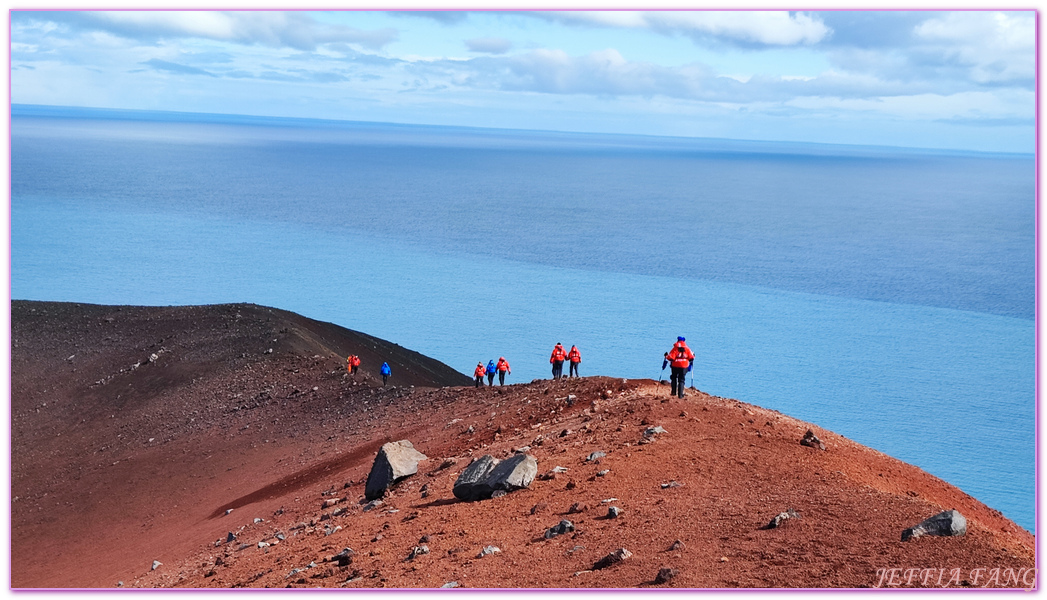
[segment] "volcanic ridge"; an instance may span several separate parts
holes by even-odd
[[[12,588],[443,588],[1034,587],[1035,538],[1002,515],[937,477],[819,427],[758,406],[689,389],[685,399],[672,398],[663,382],[602,377],[569,378],[481,388],[449,366],[384,340],[281,310],[246,304],[181,307],[142,307],[12,301],[11,580]],[[475,460],[526,462],[538,466],[525,485],[468,502],[455,495],[455,485]],[[415,456],[417,472],[399,479],[375,499],[365,497],[366,483],[382,447]],[[963,516],[964,534],[936,537],[915,526],[931,516],[954,510]],[[353,353],[363,360],[356,376],[346,373],[345,358]],[[384,361],[392,366],[392,379],[383,387],[377,368]]]

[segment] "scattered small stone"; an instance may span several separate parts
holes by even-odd
[[[523,454],[527,453],[531,448],[532,447],[526,445],[519,448],[514,449],[514,453]]]
[[[614,502],[618,500],[617,498],[609,498],[601,501],[601,503],[606,504]]]
[[[822,450],[826,450],[824,443],[814,434],[812,430],[808,429],[801,441],[800,444],[806,446]]]
[[[226,543],[230,543],[234,542],[237,538],[235,534],[232,532],[228,532],[227,538],[226,539]]]
[[[341,526],[335,526],[333,527],[327,526],[324,531],[326,536],[329,536],[333,534],[342,529]]]
[[[286,539],[286,535],[283,532],[279,532],[275,534],[276,539],[283,541]]]
[[[491,498],[498,498],[507,495],[507,492],[504,490],[496,490],[491,494]]]
[[[254,518],[253,522],[256,524],[264,522],[265,521],[261,518]]]
[[[352,562],[355,552],[351,548],[345,547],[339,554],[335,555],[331,558],[331,562],[336,562],[339,567],[349,566]]]
[[[614,506],[610,506],[608,510],[607,517],[611,519],[617,518],[622,512],[618,507]]]
[[[560,433],[558,437],[562,438],[567,436],[573,433],[573,431],[569,429],[565,429],[560,432]]]
[[[666,583],[672,579],[678,574],[677,570],[666,567],[662,567],[659,571],[655,579],[655,584],[662,584]]]
[[[384,503],[380,500],[372,500],[365,505],[363,509],[364,513],[365,512],[372,510],[382,505]]]
[[[234,509],[230,508],[225,511],[225,515],[228,515],[232,513]]]
[[[473,425],[471,425],[467,428],[466,433],[469,434],[473,434],[475,433],[475,429]]]
[[[373,537],[371,541],[373,542],[377,542],[381,540],[384,537],[380,532]]]
[[[563,520],[557,525],[550,528],[545,532],[544,536],[547,540],[569,532],[575,531],[574,525],[568,520]]]
[[[569,406],[573,406],[578,398],[574,395],[570,393],[567,397],[567,405]]]
[[[770,521],[766,527],[767,529],[771,529],[779,527],[788,519],[798,519],[802,516],[795,510],[791,508],[786,511],[778,514]]]
[[[674,543],[667,549],[670,551],[675,551],[685,549],[685,544],[679,539],[674,541]]]
[[[500,548],[492,545],[487,545],[489,546],[484,547],[482,551],[477,555],[477,558],[482,558],[486,556],[501,552]]]
[[[570,481],[566,484],[565,489],[567,490],[571,490],[576,489],[577,485],[574,481]]]
[[[568,514],[577,514],[586,511],[590,507],[585,503],[575,503],[567,510]]]
[[[643,434],[645,438],[651,438],[658,434],[667,433],[664,428],[660,426],[655,426],[657,427],[652,427],[645,430]]]
[[[553,473],[564,473],[568,472],[568,468],[561,466],[556,466],[550,471]]]
[[[546,503],[539,503],[535,505],[530,509],[530,515],[535,515],[546,511],[548,507]]]
[[[329,508],[339,503],[341,499],[335,498],[331,498],[323,501],[321,508]]]
[[[155,570],[160,566],[164,564],[157,560],[154,560],[152,564],[151,570]]]
[[[565,553],[569,556],[576,552],[580,550],[584,550],[586,548],[585,547],[581,545],[577,545],[572,548]]]
[[[427,545],[421,545],[413,548],[410,554],[407,559],[408,561],[412,560],[418,556],[419,556],[431,553]]]
[[[124,584],[124,582],[122,581],[118,581],[117,583],[117,587],[122,587]]]
[[[606,456],[606,452],[600,451],[594,451],[587,457],[586,461],[591,462],[597,460]]]
[[[263,548],[270,547],[269,543],[263,541],[259,541],[257,545],[258,548]]]
[[[459,585],[457,581],[452,581],[446,583],[441,586],[441,588],[455,588],[459,587]]]
[[[724,556],[722,556],[719,560],[719,562],[724,563],[729,561],[728,557]]]
[[[677,481],[669,481],[671,482],[661,484],[661,488],[664,489],[681,487],[684,485]]]
[[[599,471],[595,474],[599,477],[603,477],[607,475],[610,471],[610,469],[606,469]]]
[[[606,568],[619,563],[627,559],[633,554],[624,548],[620,548],[615,551],[607,555],[596,562],[592,568],[594,570],[598,570]]]
[[[453,466],[458,462],[456,458],[447,458],[438,466],[436,470],[443,470],[449,468]]]

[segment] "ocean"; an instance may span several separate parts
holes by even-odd
[[[549,377],[548,353],[557,341],[582,350],[581,374],[658,379],[663,355],[682,334],[697,354],[692,382],[702,391],[764,406],[819,425],[941,476],[1033,532],[1035,525],[1035,176],[1033,156],[827,145],[474,129],[468,128],[17,106],[12,108],[11,287],[13,299],[156,305],[249,302],[278,307],[394,341],[469,374],[477,362],[505,356],[512,365],[511,383]]]

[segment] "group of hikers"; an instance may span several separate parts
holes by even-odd
[[[346,367],[349,374],[355,377],[356,374],[361,363],[361,359],[356,355],[351,355],[347,357]],[[383,386],[385,386],[391,373],[391,368],[387,362],[383,362],[380,368],[380,372],[383,382]]]
[[[672,349],[664,354],[662,367],[663,371],[667,366],[671,366],[671,395],[685,398],[685,385],[687,373],[692,371],[695,355],[687,345],[684,336],[679,336]],[[568,352],[561,343],[556,343],[550,358],[553,380],[563,378],[562,369],[564,361],[569,363],[569,377],[579,377],[580,352],[575,345]],[[511,373],[510,365],[504,357],[499,357],[496,363],[492,358],[485,367],[482,361],[478,362],[473,374],[475,379],[475,387],[482,387],[486,376],[488,386],[493,386],[495,375],[499,377],[499,385],[504,386],[505,376]],[[346,363],[349,374],[355,376],[360,365],[360,357],[350,354]],[[387,362],[383,362],[380,371],[384,387],[391,373],[391,369]]]
[[[475,387],[481,387],[485,376],[487,377],[489,386],[493,386],[493,382],[496,374],[499,376],[499,385],[504,385],[504,382],[506,374],[511,374],[511,369],[509,364],[504,357],[499,357],[497,364],[493,359],[489,361],[485,368],[481,360],[477,365],[474,371]]]

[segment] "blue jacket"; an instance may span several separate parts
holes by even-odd
[[[495,361],[491,359],[486,367],[486,370],[487,374],[492,374],[496,373],[496,370]]]
[[[381,365],[380,373],[383,375],[389,375],[391,374],[391,370],[388,364],[389,363],[383,362],[382,367]]]

